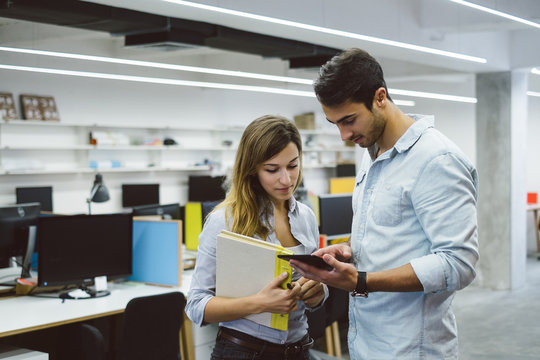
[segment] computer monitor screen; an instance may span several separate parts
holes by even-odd
[[[131,207],[143,205],[159,204],[159,184],[122,184],[122,207]]]
[[[38,284],[44,287],[48,286],[71,285],[85,286],[91,284],[96,276],[107,276],[107,280],[129,277],[132,272],[132,215],[128,213],[119,214],[81,215],[50,217],[39,217],[37,241],[38,245]]]
[[[214,177],[210,176],[189,176],[188,181],[188,201],[193,202],[197,202],[214,201],[223,200],[225,197],[224,183],[226,178],[225,176],[218,176]]]
[[[40,212],[40,203],[28,203],[24,204],[0,206],[0,267],[5,267],[9,266],[9,259],[12,257],[26,257],[26,254],[31,234],[30,227],[37,225]],[[21,259],[24,261],[28,259]]]
[[[320,233],[330,236],[344,235],[347,236],[351,231],[353,211],[352,210],[352,194],[325,194],[319,196]]]
[[[202,219],[204,223],[207,217],[210,213],[221,201],[209,201],[205,202],[202,202],[201,205]]]
[[[339,177],[355,177],[356,175],[356,167],[354,163],[351,164],[345,163],[341,164],[337,164],[336,167],[336,176]]]
[[[180,203],[173,203],[171,204],[165,204],[147,205],[135,207],[132,210],[133,216],[158,215],[162,216],[163,219],[168,219],[181,220],[180,211]]]
[[[53,212],[52,191],[52,186],[46,186],[42,187],[16,187],[16,200],[17,204],[36,202],[39,202],[41,205],[41,211],[46,211]]]

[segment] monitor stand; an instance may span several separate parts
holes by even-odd
[[[78,288],[60,292],[59,297],[63,299],[88,299],[102,297],[110,295],[110,291],[106,290],[96,291],[84,285],[82,285]]]
[[[2,286],[10,286],[15,287],[19,278],[31,278],[30,270],[31,266],[31,262],[35,247],[36,242],[37,226],[35,225],[30,225],[28,228],[24,229],[26,233],[24,234],[27,239],[26,251],[21,265],[22,269],[20,277],[14,278],[16,279],[6,281],[1,283]]]

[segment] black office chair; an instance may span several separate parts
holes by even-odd
[[[117,347],[112,344],[111,349],[107,349],[107,342],[102,333],[97,327],[87,323],[80,323],[71,325],[62,336],[64,340],[58,359],[81,360],[168,360],[180,360],[180,331],[183,321],[183,313],[186,302],[184,295],[179,292],[172,292],[163,294],[134,298],[127,304],[123,317]]]
[[[186,302],[184,295],[178,291],[164,294],[135,298],[130,301],[125,309],[121,333],[116,355],[116,360],[177,360],[181,359],[180,350],[179,335],[183,320],[183,312]]]

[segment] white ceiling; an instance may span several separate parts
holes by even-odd
[[[198,0],[193,2],[208,5],[338,30],[475,56],[488,59],[486,64],[479,64],[383,45],[269,23],[218,13],[160,0],[92,0],[92,2],[132,9],[161,15],[209,22],[244,30],[309,42],[330,47],[344,48],[356,46],[366,49],[379,57],[441,67],[459,71],[480,72],[506,70],[515,68],[540,66],[540,29],[506,19],[445,0],[271,0]],[[540,23],[540,0],[473,0],[475,3]]]
[[[328,28],[478,57],[485,58],[487,63],[481,64],[354,39],[346,38],[228,15],[177,4],[161,0],[92,0],[92,2],[167,16],[207,22],[259,33],[297,40],[334,48],[360,47],[366,49],[381,61],[387,77],[396,82],[403,82],[436,77],[441,83],[470,80],[471,73],[501,71],[540,66],[540,29],[489,14],[445,0],[214,0],[197,0],[192,2]],[[70,43],[73,52],[85,52],[86,44],[92,42],[114,51],[120,56],[136,57],[159,61],[166,55],[155,50],[122,50],[123,39],[104,33],[52,26],[29,27],[26,22],[0,18],[0,44],[27,46],[42,48],[47,46],[48,41],[60,40]],[[471,0],[475,3],[540,23],[540,0]],[[196,49],[190,53],[219,54],[223,57],[227,52],[211,49]],[[243,69],[241,63],[236,62],[237,70],[256,71],[256,69]],[[534,78],[531,84],[533,91],[540,91],[540,84],[536,87]],[[284,75],[295,76],[298,72],[290,71]],[[189,50],[180,50],[182,56],[189,54]]]

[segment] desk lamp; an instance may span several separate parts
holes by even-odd
[[[91,190],[90,195],[87,199],[88,207],[88,214],[91,215],[91,202],[105,202],[110,199],[109,192],[107,188],[104,184],[102,175],[100,173],[96,173],[94,181],[93,186]]]

